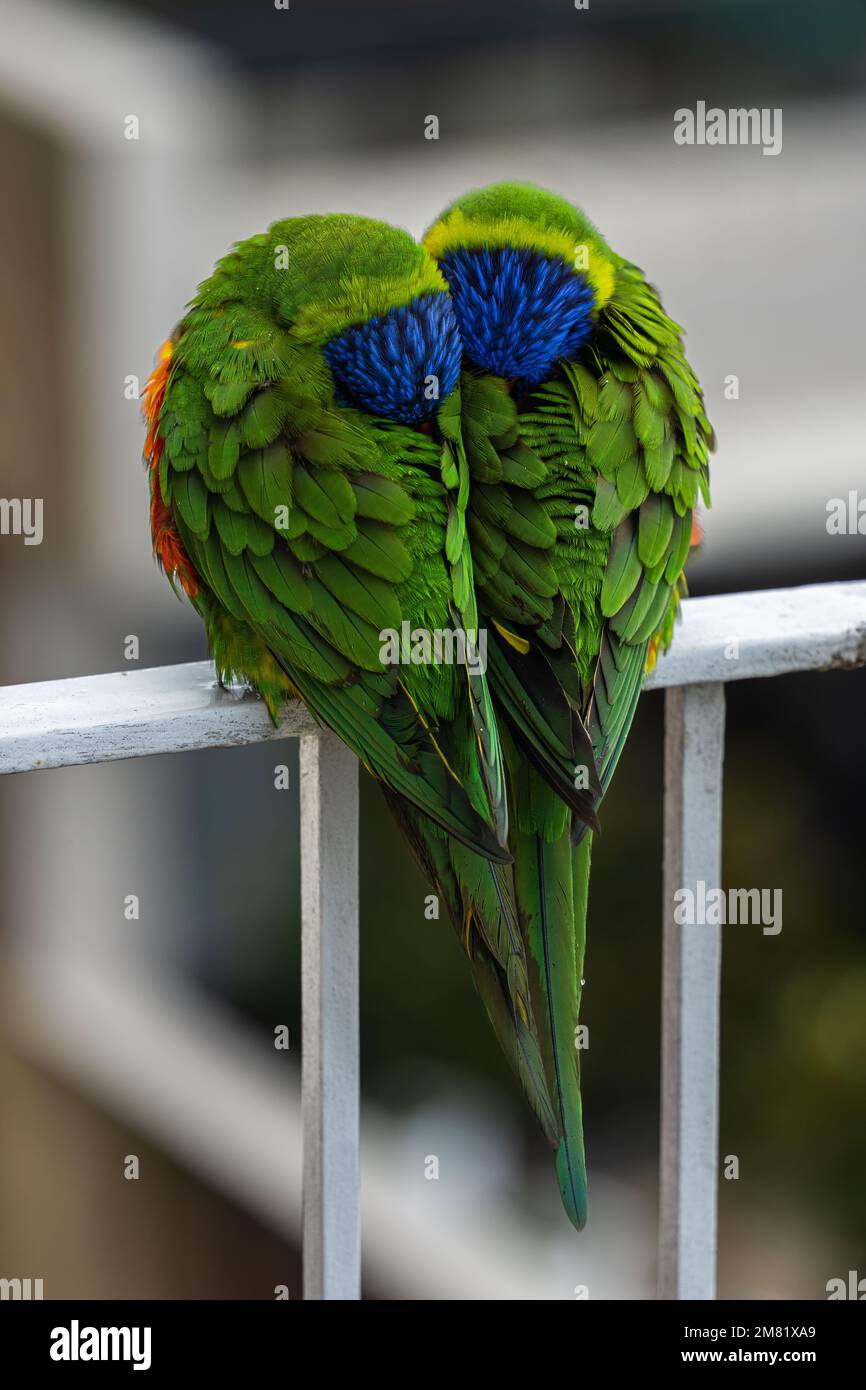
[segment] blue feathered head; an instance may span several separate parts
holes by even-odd
[[[465,354],[473,363],[494,374],[531,386],[552,376],[560,359],[573,359],[592,335],[598,315],[613,293],[615,272],[612,254],[594,227],[579,210],[558,197],[531,186],[504,182],[468,195],[449,207],[423,238],[425,249],[437,260],[450,288]]]

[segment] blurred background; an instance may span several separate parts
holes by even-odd
[[[533,179],[582,204],[614,247],[645,267],[682,323],[719,438],[704,548],[690,574],[693,594],[866,577],[864,537],[827,534],[827,500],[866,488],[863,446],[866,12],[856,0],[657,0],[463,3],[205,0],[90,3],[0,0],[0,158],[3,170],[0,496],[44,498],[44,543],[0,537],[0,683],[20,683],[127,668],[125,639],[138,637],[140,667],[204,657],[199,619],[172,597],[150,558],[138,385],[195,286],[229,244],[287,215],[340,209],[384,217],[419,234],[445,203],[472,186],[505,177]],[[0,1277],[42,1277],[46,1297],[272,1298],[278,1284],[300,1297],[299,914],[296,747],[286,743],[47,772],[0,783]],[[362,1023],[365,1296],[380,1299],[561,1299],[585,1283],[594,1299],[653,1297],[658,1169],[662,696],[646,697],[609,799],[594,862],[585,1015],[591,1041],[584,1068],[592,1220],[578,1240],[562,1214],[548,1154],[498,1053],[450,929],[424,919],[425,891],[372,784],[362,784]],[[729,684],[724,843],[726,883],[783,888],[785,924],[779,937],[736,926],[724,932],[721,1154],[739,1156],[739,1180],[721,1182],[720,1297],[824,1298],[827,1279],[866,1268],[866,941],[863,899],[866,672],[858,671]],[[783,109],[783,152],[674,144],[674,110],[696,104]],[[273,787],[278,762],[290,765],[290,791]],[[277,1025],[289,1026],[290,1049],[273,1048]],[[424,139],[427,116],[439,116],[439,140]],[[427,1156],[439,1157],[439,1181],[424,1178]],[[139,1157],[139,1180],[124,1179],[127,1156]]]

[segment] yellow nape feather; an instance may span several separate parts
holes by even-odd
[[[468,217],[456,206],[448,215],[432,226],[423,241],[424,248],[438,261],[452,248],[494,248],[507,246],[524,248],[561,259],[585,274],[594,291],[597,309],[601,309],[613,296],[615,277],[614,267],[591,237],[577,244],[567,232],[540,227],[528,219],[516,214],[489,219]]]

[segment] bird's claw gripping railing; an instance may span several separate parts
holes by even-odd
[[[320,730],[300,706],[289,707],[278,730],[272,727],[260,702],[216,690],[208,662],[0,689],[0,772],[17,772],[301,736],[301,774],[304,1193],[303,1221],[305,1298],[356,1299],[360,1296],[358,966],[358,781],[356,760],[335,737]],[[765,591],[687,601],[671,653],[662,659],[647,688],[666,688],[663,929],[660,1297],[712,1299],[715,1295],[721,928],[678,926],[673,915],[675,890],[720,882],[725,682],[810,670],[854,667],[866,663],[866,582]]]

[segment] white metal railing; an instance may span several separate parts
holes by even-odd
[[[358,966],[358,781],[356,760],[332,734],[322,732],[302,707],[291,705],[275,730],[257,698],[216,689],[210,662],[0,688],[0,774],[300,736],[301,740],[302,934],[302,1101],[304,1132],[304,1296],[309,1299],[356,1299],[360,1296]],[[724,682],[800,671],[855,667],[866,663],[866,583],[842,583],[687,600],[672,650],[647,682],[647,689],[667,688],[665,729],[664,892],[660,1251],[659,1296],[677,1299],[715,1297],[721,928],[705,926],[691,931],[672,918],[675,890],[720,882]]]

